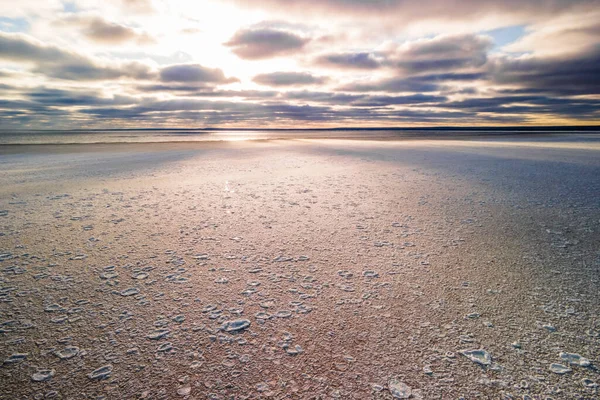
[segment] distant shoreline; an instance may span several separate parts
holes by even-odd
[[[595,132],[600,133],[600,125],[591,126],[587,125],[580,126],[517,126],[495,127],[456,127],[452,126],[432,127],[347,127],[325,128],[223,128],[216,127],[204,128],[124,128],[98,129],[4,129],[0,128],[0,135],[4,133],[35,132],[60,133],[66,134],[70,133],[99,132],[123,132],[129,131],[142,132],[146,131],[151,132],[169,131],[178,132],[251,132],[256,131],[275,132],[304,131],[311,132],[334,131],[338,132],[343,131],[417,131],[425,132],[430,131],[441,131],[458,132],[463,131],[478,132],[538,132],[542,133],[547,132]]]

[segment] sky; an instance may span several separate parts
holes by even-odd
[[[71,0],[23,0],[0,2],[0,129],[225,128],[286,128],[565,125],[600,124],[600,0],[218,0]]]

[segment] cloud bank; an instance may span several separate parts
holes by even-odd
[[[141,0],[77,1],[69,3],[24,0],[0,5],[0,129],[58,128],[63,129],[139,127],[319,127],[362,126],[599,124],[600,116],[600,0],[505,0],[448,2],[440,0],[407,1],[403,0],[266,0],[253,2],[237,0],[190,2]]]

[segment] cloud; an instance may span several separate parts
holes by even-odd
[[[313,102],[317,102],[333,104],[348,104],[364,97],[364,95],[330,92],[317,92],[304,90],[302,91],[290,91],[282,94],[282,98],[292,100],[299,100]]]
[[[396,105],[408,105],[431,104],[435,105],[447,101],[448,97],[442,96],[418,94],[399,96],[374,95],[323,92],[301,91],[291,91],[283,94],[281,98],[292,100],[298,100],[335,105],[358,107],[382,107]]]
[[[107,127],[200,126],[319,126],[415,124],[528,123],[591,123],[600,121],[600,7],[600,0],[466,0],[458,2],[427,0],[412,2],[405,0],[239,0],[239,7],[208,2],[169,2],[149,0],[77,0],[75,6],[55,1],[52,6],[35,0],[24,0],[0,6],[0,69],[0,119],[2,125],[49,127],[52,120],[65,126]],[[146,50],[136,47],[153,37],[157,44]],[[496,27],[508,27],[510,43],[504,37]],[[153,17],[138,15],[161,10]],[[258,8],[251,12],[241,7]]]
[[[150,14],[156,12],[151,0],[120,0],[123,8],[129,12],[140,14]]]
[[[337,89],[338,90],[350,92],[392,92],[396,93],[405,92],[414,92],[418,93],[429,92],[434,92],[440,90],[441,86],[437,82],[433,82],[423,79],[411,77],[407,78],[401,77],[395,77],[369,82],[357,82],[345,85]]]
[[[281,124],[289,124],[295,122],[316,122],[353,123],[354,121],[403,122],[446,122],[450,120],[478,120],[477,116],[472,113],[458,110],[439,110],[433,109],[423,110],[415,109],[361,108],[344,108],[325,106],[299,105],[280,102],[261,104],[255,103],[224,101],[215,101],[192,99],[183,99],[179,100],[149,100],[132,107],[96,107],[83,110],[80,112],[97,119],[136,121],[163,123],[167,120],[175,120],[207,126],[226,124],[242,124],[250,126]]]
[[[195,95],[198,93],[208,93],[213,91],[213,85],[206,84],[202,83],[193,83],[189,84],[176,82],[174,83],[156,83],[137,85],[135,87],[136,90],[143,92],[170,92],[174,94],[191,95]]]
[[[564,95],[582,95],[589,94],[596,95],[600,94],[600,44],[592,51],[573,56],[549,56],[545,57],[525,56],[517,58],[503,57],[496,58],[490,65],[489,72],[492,81],[497,84],[517,87],[521,89],[528,89],[542,91]]]
[[[405,43],[394,50],[390,56],[390,63],[408,73],[416,73],[430,71],[449,71],[468,68],[477,68],[483,66],[487,60],[487,53],[492,47],[493,43],[490,37],[470,34],[461,35],[443,35],[428,39],[424,39]]]
[[[221,69],[215,68],[208,68],[198,64],[182,64],[178,65],[173,65],[161,69],[159,73],[161,81],[166,82],[200,83],[207,84],[226,84],[240,81],[236,78],[227,78]]]
[[[215,101],[192,99],[182,99],[182,100],[148,101],[133,107],[95,107],[84,110],[80,112],[98,119],[148,121],[154,119],[161,121],[168,119],[174,119],[197,123],[201,121],[205,126],[213,124],[219,125],[225,123],[263,124],[278,121],[321,121],[331,119],[335,113],[328,107],[317,107],[305,105],[301,106],[282,103],[264,104],[224,101]]]
[[[11,91],[11,92],[16,91],[20,92],[21,90],[21,89],[15,86],[2,83],[0,83],[0,89],[6,92]],[[2,76],[0,73],[0,77]]]
[[[352,106],[369,107],[378,107],[396,105],[413,105],[430,104],[437,105],[446,101],[448,97],[442,96],[429,95],[417,94],[412,95],[398,96],[368,96],[356,101],[352,102]]]
[[[100,43],[106,43],[111,44],[120,43],[131,40],[135,40],[138,44],[147,44],[155,42],[150,36],[144,33],[137,33],[134,29],[114,23],[108,22],[100,18],[93,18],[83,32],[90,39]]]
[[[542,96],[520,95],[515,96],[480,97],[446,103],[443,107],[453,109],[468,110],[472,112],[500,114],[532,114],[555,115],[573,118],[596,118],[600,117],[600,100],[594,99],[568,98],[559,98]]]
[[[51,88],[39,87],[34,89],[28,90],[23,93],[30,100],[42,105],[51,106],[82,106],[119,105],[127,105],[134,104],[139,100],[130,96],[117,95],[110,97],[102,97],[99,92],[87,90],[67,90]]]
[[[98,53],[96,55],[111,58],[133,60],[151,60],[157,64],[164,65],[189,63],[193,61],[193,57],[188,53],[181,51],[176,51],[169,55],[156,54],[143,52],[121,51],[112,51],[108,52]]]
[[[69,80],[105,80],[116,79],[125,77],[137,79],[150,79],[153,75],[149,67],[141,63],[133,62],[108,66],[99,64],[91,59],[76,53],[53,46],[44,44],[24,35],[16,34],[6,34],[0,33],[0,59],[16,62],[33,64],[33,72],[55,78]]]
[[[234,35],[225,45],[232,48],[233,53],[243,59],[253,60],[270,58],[289,54],[300,50],[311,40],[289,31],[268,28],[261,28],[257,29],[247,29],[238,31]]]
[[[365,52],[360,52],[358,53],[333,53],[320,55],[315,59],[315,63],[322,66],[346,69],[375,69],[381,67],[382,63],[382,59],[374,54]]]
[[[254,82],[262,85],[271,86],[299,86],[321,84],[323,84],[329,79],[321,76],[315,76],[309,73],[291,72],[275,72],[273,73],[260,74],[252,78]]]
[[[470,83],[487,77],[486,73],[443,73],[441,74],[432,74],[411,76],[405,77],[401,76],[369,81],[360,81],[348,84],[338,88],[336,90],[354,92],[415,92],[417,93],[438,91],[446,88],[446,85],[451,82],[465,82]]]
[[[162,92],[177,96],[194,97],[235,97],[249,99],[266,99],[278,97],[279,92],[275,91],[251,90],[219,90],[214,86],[202,84],[169,83],[167,84],[148,84],[135,86],[135,89],[141,92],[152,93],[157,93]]]
[[[117,66],[100,66],[93,63],[92,61],[84,59],[55,63],[43,63],[38,65],[33,71],[40,74],[59,79],[78,81],[113,80],[122,78],[145,79],[150,79],[154,76],[149,68],[144,64],[133,62],[124,64]]]
[[[545,0],[463,0],[459,2],[443,0],[422,0],[418,1],[396,0],[267,0],[256,1],[236,0],[227,0],[239,6],[258,9],[285,15],[292,15],[297,17],[320,16],[325,20],[332,17],[343,18],[358,18],[374,21],[381,25],[391,22],[397,27],[404,23],[421,22],[425,20],[445,21],[463,21],[476,18],[481,20],[490,15],[496,16],[499,21],[508,16],[521,20],[535,20],[545,16],[552,16],[573,10],[592,9],[598,5],[597,0],[571,0],[567,1]]]
[[[567,15],[561,18],[555,20],[550,23],[546,21],[528,27],[525,35],[501,49],[505,52],[522,53],[532,53],[538,56],[542,55],[579,54],[594,50],[600,36],[600,7],[594,12],[588,12],[584,14]]]
[[[487,53],[492,47],[492,39],[486,36],[470,34],[460,35],[440,35],[433,38],[410,41],[400,45],[388,46],[376,52],[347,52],[323,54],[314,58],[314,63],[320,66],[341,69],[370,70],[385,68],[399,69],[406,74],[424,73],[432,71],[442,71],[447,72],[463,69],[475,69],[484,65],[487,60]]]
[[[44,62],[48,62],[63,58],[73,58],[74,55],[53,46],[46,46],[23,35],[15,34],[8,34],[0,33],[0,57],[10,60],[19,61],[29,61],[31,60]]]
[[[143,45],[155,43],[154,39],[146,33],[138,31],[130,27],[108,21],[100,17],[96,16],[71,15],[55,22],[55,25],[62,26],[69,26],[73,25],[78,27],[83,35],[90,40],[102,44],[119,44],[130,41],[134,41],[138,44]]]
[[[425,82],[434,82],[438,83],[447,82],[474,82],[486,78],[487,74],[485,72],[463,73],[449,72],[447,73],[438,73],[423,75],[419,75],[413,78],[413,79]]]

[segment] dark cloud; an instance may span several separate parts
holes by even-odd
[[[544,57],[501,58],[494,60],[489,69],[492,81],[497,84],[517,86],[520,90],[537,91],[544,91],[564,95],[600,94],[600,44],[596,44],[596,46],[592,51],[577,55]]]
[[[232,48],[232,50],[238,57],[251,60],[269,58],[289,54],[293,52],[301,50],[309,41],[309,39],[288,31],[268,28],[260,28],[256,29],[247,29],[238,31],[225,45]]]
[[[69,111],[54,107],[50,107],[33,101],[25,100],[14,100],[0,99],[0,110],[4,110],[6,116],[13,116],[17,117],[30,115],[39,117],[47,115],[50,116],[67,116],[71,115]]]
[[[345,85],[337,89],[340,90],[350,92],[390,92],[394,93],[409,92],[423,93],[424,92],[432,92],[440,90],[441,86],[436,82],[429,81],[416,77],[410,77],[406,78],[402,77],[390,78],[368,83],[359,82]]]
[[[316,65],[338,69],[372,70],[384,67],[400,70],[405,75],[431,73],[439,71],[446,75],[463,71],[475,71],[486,64],[488,51],[492,48],[492,39],[486,36],[465,34],[440,36],[406,43],[395,48],[377,52],[352,52],[323,54],[313,59]]]
[[[449,71],[468,68],[477,68],[483,66],[487,60],[487,53],[491,48],[493,43],[490,37],[467,34],[463,35],[440,36],[430,39],[426,39],[413,42],[400,46],[397,51],[390,55],[390,63],[408,73],[420,73],[430,71]]]
[[[131,97],[118,95],[110,97],[102,96],[98,91],[82,90],[64,90],[51,88],[40,87],[31,89],[22,90],[21,95],[25,100],[6,100],[0,99],[0,126],[5,127],[13,126],[19,128],[29,126],[46,129],[58,126],[81,126],[81,115],[76,111],[82,107],[119,106],[134,104],[140,100]]]
[[[106,80],[122,78],[149,79],[153,77],[152,71],[146,65],[134,62],[112,66],[100,65],[86,57],[54,46],[45,45],[22,35],[0,33],[0,59],[29,63],[33,64],[33,71],[53,78],[71,80]]]
[[[126,118],[130,116],[137,117],[152,113],[168,113],[189,111],[216,112],[221,112],[225,111],[232,112],[251,112],[259,107],[258,105],[253,103],[222,101],[214,101],[202,99],[182,99],[160,100],[153,99],[141,102],[133,107],[122,107],[118,108],[112,107],[99,107],[91,108],[81,111],[84,113],[94,115],[98,117],[122,118]]]
[[[47,46],[18,34],[12,34],[0,33],[0,57],[13,61],[25,61],[52,62],[58,59],[73,58],[76,56],[53,46]]]
[[[351,124],[357,121],[369,121],[373,123],[401,122],[406,123],[450,123],[454,121],[468,122],[477,122],[493,120],[518,120],[518,116],[494,115],[482,117],[476,110],[446,107],[444,103],[439,103],[440,108],[428,103],[446,99],[423,96],[380,96],[371,98],[378,107],[345,105],[301,105],[278,101],[256,102],[234,101],[216,101],[189,98],[173,100],[141,99],[136,103],[128,104],[127,99],[122,100],[122,105],[118,105],[119,98],[99,98],[92,95],[88,96],[82,93],[54,93],[50,90],[37,90],[37,93],[32,92],[27,101],[0,101],[0,115],[10,113],[13,123],[31,123],[30,113],[51,117],[62,115],[61,120],[92,121],[96,124],[108,124],[132,123],[138,126],[164,126],[166,120],[205,126],[228,124],[242,124],[246,126],[256,126],[268,124],[281,124],[285,125],[300,122],[333,122],[339,124]],[[409,108],[396,109],[386,105],[393,104],[404,104],[428,104],[427,109]],[[69,107],[85,103],[88,107],[78,107],[76,111],[65,112],[61,107]],[[68,98],[80,96],[79,104]],[[317,98],[316,93],[310,94],[305,93],[305,97]],[[52,104],[51,98],[64,99]]]
[[[214,120],[217,115],[219,123],[235,121],[270,120],[284,119],[289,120],[321,120],[332,111],[328,107],[300,106],[283,103],[263,104],[239,102],[199,100],[195,99],[181,99],[183,100],[149,101],[133,107],[120,108],[110,107],[97,107],[81,111],[97,118],[122,119],[132,118],[139,119],[149,115],[159,113],[163,116],[178,117],[185,115],[192,118],[203,119],[208,116]]]
[[[448,84],[455,82],[469,83],[479,80],[485,79],[488,75],[482,72],[474,73],[451,73],[427,74],[421,75],[393,77],[371,82],[356,82],[339,87],[337,90],[351,92],[386,92],[395,93],[408,92],[423,93],[444,90],[448,90]]]
[[[452,119],[471,120],[477,120],[477,116],[472,113],[456,110],[438,110],[432,109],[424,110],[406,109],[398,110],[383,108],[335,108],[326,106],[297,105],[278,102],[264,104],[240,102],[196,100],[187,99],[185,100],[149,101],[133,107],[116,108],[112,107],[97,107],[80,111],[97,119],[140,121],[150,122],[171,119],[188,122],[199,121],[207,125],[242,123],[249,127],[254,124],[287,123],[302,121],[309,122],[325,122],[350,123],[354,121],[368,121],[428,122],[432,123],[448,121]]]
[[[290,91],[282,94],[282,98],[292,100],[296,100],[334,104],[342,104],[346,105],[354,101],[364,98],[364,95],[330,92],[299,91]]]
[[[282,94],[282,99],[299,100],[310,102],[325,103],[333,105],[364,107],[379,107],[397,105],[439,104],[446,101],[448,97],[440,96],[419,94],[400,96],[390,96],[382,95],[378,96],[358,94],[302,91],[293,91]]]
[[[22,93],[30,100],[39,104],[47,106],[76,106],[129,105],[137,103],[139,99],[129,96],[117,95],[110,97],[105,97],[96,91],[82,90],[65,90],[52,88],[38,87],[38,88],[27,90]]]
[[[464,100],[445,103],[444,107],[453,109],[468,110],[472,112],[482,113],[503,114],[527,114],[560,116],[572,118],[596,118],[600,117],[600,100],[579,98],[559,98],[534,95],[520,95],[515,96],[504,96],[471,98]]]
[[[58,63],[44,63],[35,68],[34,72],[46,75],[53,78],[77,81],[96,80],[113,80],[122,78],[145,79],[153,79],[154,75],[147,65],[135,62],[127,63],[116,66],[100,66],[89,60],[83,59],[79,60],[66,61]]]
[[[321,84],[325,83],[328,79],[328,78],[320,76],[315,76],[309,73],[301,72],[275,72],[273,73],[261,74],[254,77],[253,81],[259,84],[269,86],[299,86]]]
[[[329,67],[349,69],[375,69],[381,66],[381,60],[373,53],[360,52],[358,53],[338,53],[326,54],[319,56],[315,59],[315,63],[322,66]]]
[[[479,80],[486,79],[488,75],[484,72],[479,72],[475,73],[443,73],[435,74],[419,75],[413,78],[424,82],[456,82],[454,81],[463,82],[471,82]]]
[[[275,99],[264,102],[230,101],[187,98],[166,100],[147,98],[137,99],[123,96],[105,97],[96,92],[75,91],[41,88],[28,90],[26,100],[0,101],[0,114],[10,111],[12,118],[30,121],[29,114],[34,113],[47,116],[57,116],[61,111],[56,108],[79,106],[75,112],[63,113],[64,118],[91,118],[101,120],[134,122],[143,126],[161,124],[165,121],[200,122],[205,125],[240,124],[247,126],[277,123],[287,124],[301,121],[310,122],[335,122],[341,124],[357,121],[369,121],[373,123],[400,122],[446,123],[461,122],[524,122],[532,115],[546,115],[587,118],[598,118],[600,100],[565,98],[560,99],[541,96],[511,96],[480,98],[449,102],[446,97],[419,94],[403,96],[371,96],[340,94],[321,92],[289,92],[284,94],[285,99],[303,99],[327,103],[323,105],[293,104]],[[237,92],[217,92],[215,96],[240,97],[250,98],[253,93]],[[258,92],[257,96],[262,97],[264,93]]]
[[[236,78],[227,78],[221,69],[215,68],[210,68],[197,64],[180,64],[166,67],[161,69],[159,73],[161,81],[166,82],[200,83],[205,84],[225,84],[240,81]]]
[[[368,107],[378,107],[396,105],[418,105],[427,104],[438,105],[446,101],[448,97],[442,96],[427,95],[419,94],[414,95],[396,96],[367,96],[351,103],[353,106]]]

